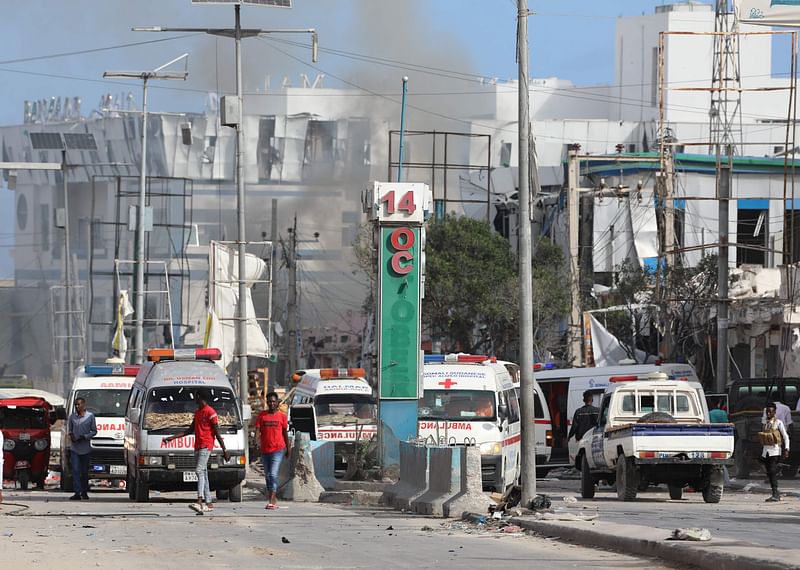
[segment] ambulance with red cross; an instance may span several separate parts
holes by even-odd
[[[289,412],[290,425],[293,430],[309,433],[312,440],[329,440],[334,442],[334,452],[336,464],[339,468],[345,468],[355,455],[355,445],[356,441],[367,442],[375,439],[377,435],[377,403],[371,386],[366,379],[366,371],[361,368],[326,368],[324,369],[308,369],[295,372],[292,377],[294,385]]]
[[[480,449],[483,489],[502,492],[517,482],[520,474],[521,432],[520,410],[512,376],[507,366],[492,357],[461,354],[425,355],[423,371],[423,391],[418,407],[418,433],[420,438],[441,445],[476,446]]]
[[[87,364],[77,368],[71,389],[67,399],[68,414],[74,411],[75,399],[84,398],[87,410],[95,415],[97,434],[91,441],[90,462],[90,479],[107,480],[118,485],[127,479],[127,470],[124,459],[124,449],[125,413],[129,395],[135,377],[139,370],[138,365],[128,365],[111,359],[104,364]],[[70,461],[70,440],[67,421],[62,423],[60,449],[61,477],[60,484],[62,490],[72,490],[72,479]]]

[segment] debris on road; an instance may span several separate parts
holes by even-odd
[[[709,530],[705,528],[679,528],[672,531],[672,533],[668,540],[702,541],[711,541],[711,534]]]

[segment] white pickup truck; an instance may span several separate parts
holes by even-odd
[[[584,498],[593,498],[598,482],[603,480],[610,484],[615,483],[619,500],[631,501],[650,484],[667,484],[671,499],[680,499],[685,485],[702,491],[705,503],[719,503],[723,492],[723,465],[732,463],[734,429],[732,424],[709,424],[701,386],[697,383],[675,380],[666,380],[663,374],[612,377],[603,397],[597,426],[585,434],[581,440],[575,466],[581,470],[581,493]]]

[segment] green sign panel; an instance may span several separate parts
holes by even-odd
[[[380,227],[380,283],[379,344],[380,398],[416,399],[420,396],[418,392],[420,336],[420,228],[407,226],[387,227]]]

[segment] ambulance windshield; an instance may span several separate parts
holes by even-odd
[[[156,430],[166,431],[175,428],[185,429],[193,422],[194,413],[197,408],[194,390],[188,387],[165,387],[161,388],[151,388],[148,392],[145,416],[144,428],[151,431]],[[220,430],[225,432],[227,428],[235,429],[240,425],[238,409],[235,398],[231,390],[226,388],[208,388],[210,398],[209,403],[217,412]]]
[[[366,395],[346,394],[329,394],[327,395],[320,395],[314,398],[314,406],[318,424],[334,425],[343,424],[375,424],[377,415],[377,409],[374,398]]]
[[[76,391],[75,398],[83,398],[86,403],[86,409],[96,416],[121,418],[125,416],[127,401],[130,394],[130,389],[85,389]]]
[[[483,421],[492,420],[496,417],[495,406],[495,395],[492,391],[474,390],[426,390],[419,402],[418,414],[420,418],[430,419],[453,420],[478,419]]]

